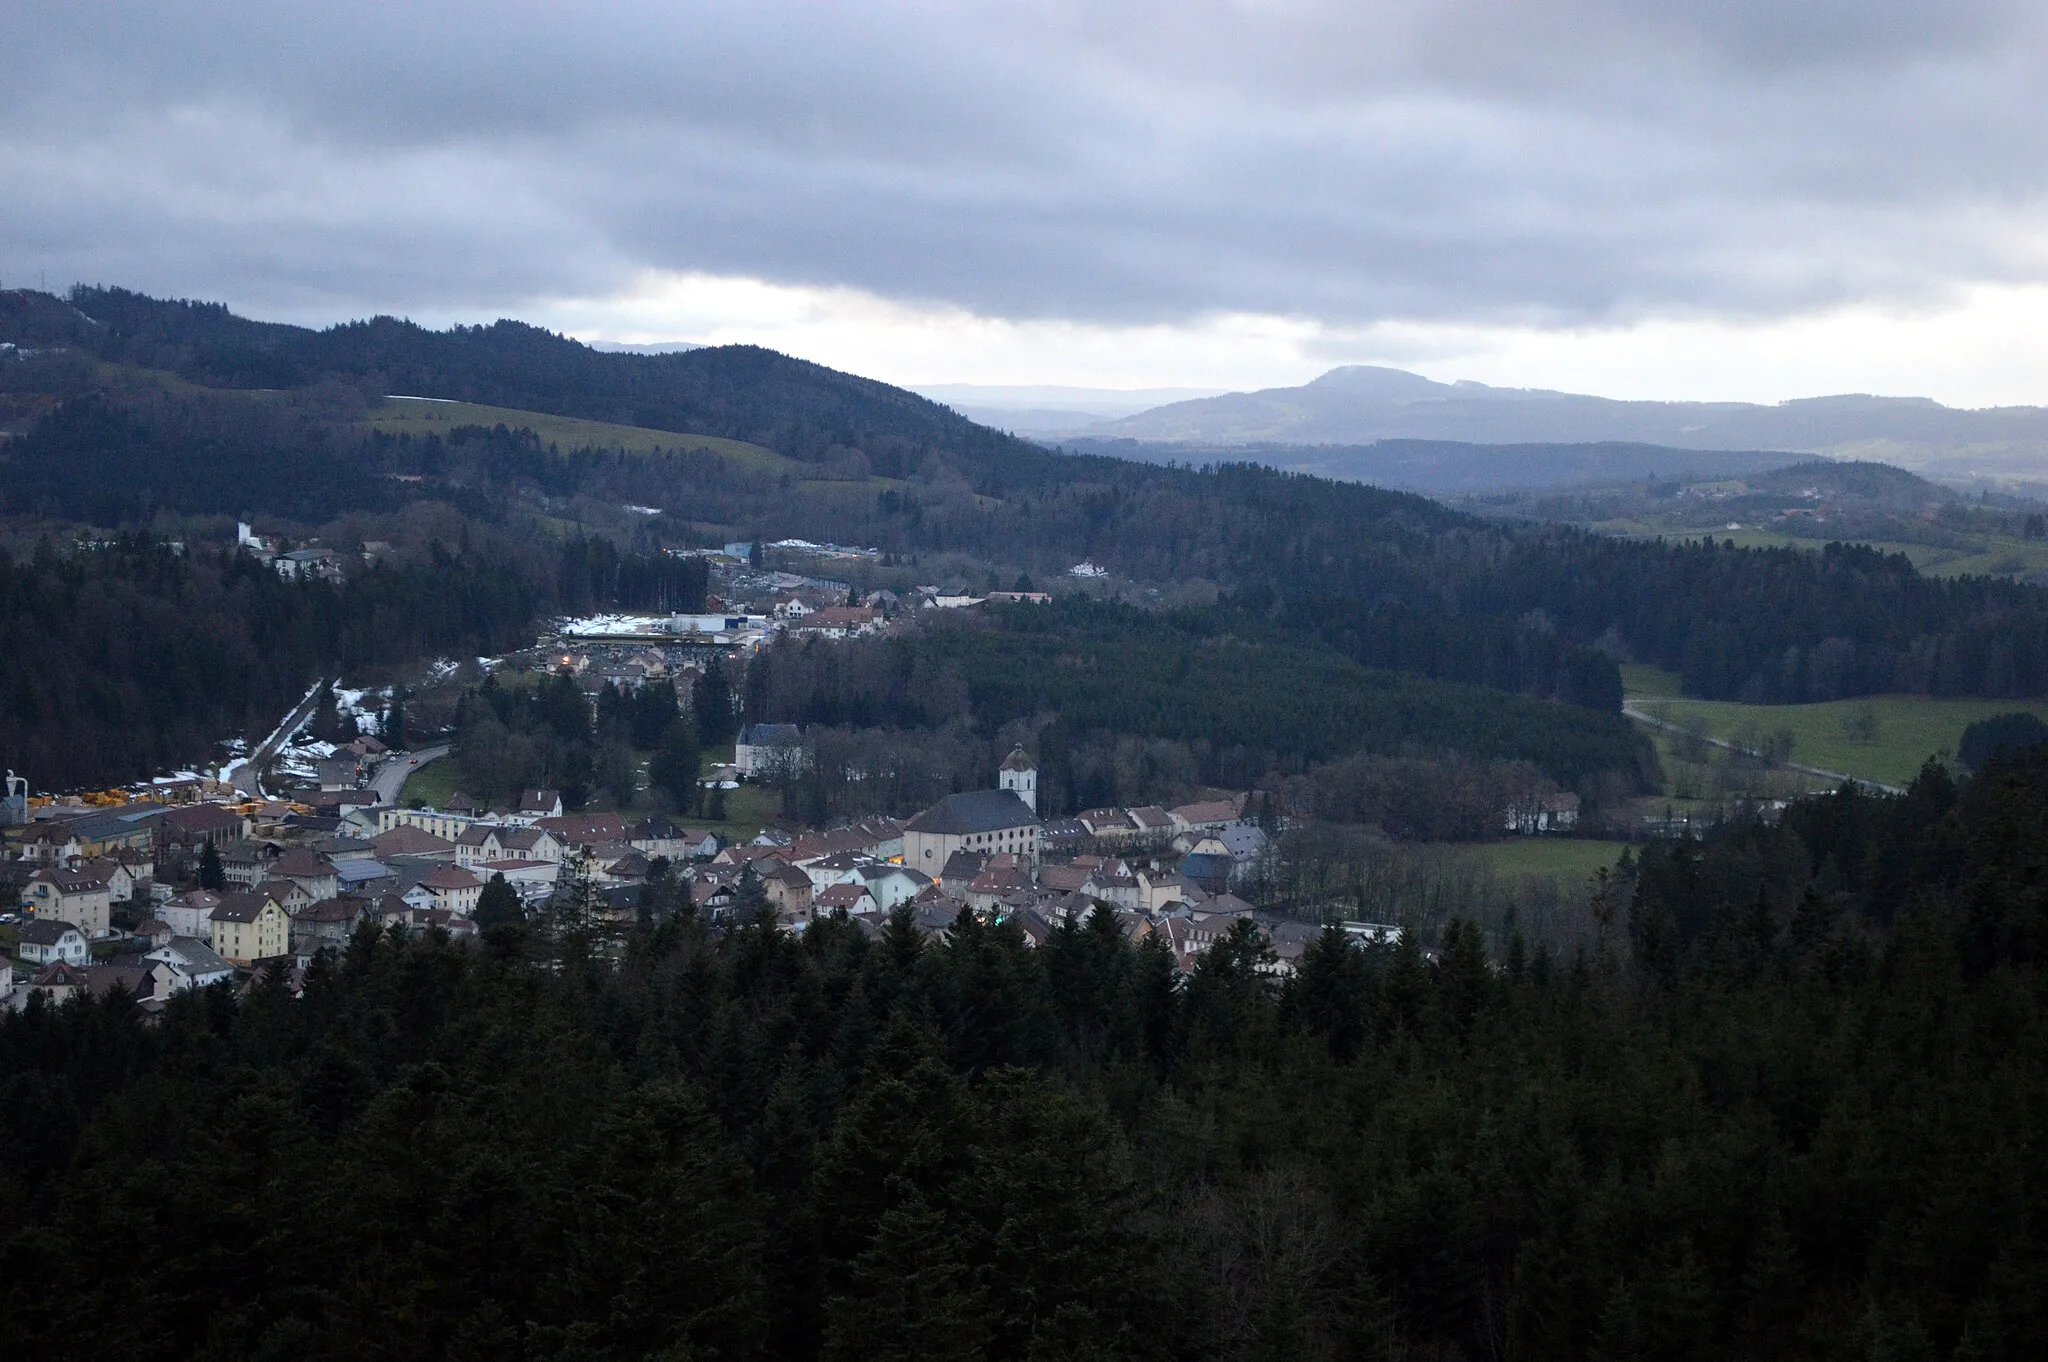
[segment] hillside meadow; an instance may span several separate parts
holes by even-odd
[[[1969,723],[1998,714],[2027,711],[2048,720],[2048,701],[1944,698],[1910,695],[1887,695],[1796,705],[1748,705],[1735,702],[1681,698],[1676,673],[1632,664],[1622,668],[1627,704],[1653,717],[1680,725],[1696,723],[1704,736],[1732,742],[1787,729],[1794,738],[1791,761],[1893,786],[1906,785],[1928,758],[1953,753]]]

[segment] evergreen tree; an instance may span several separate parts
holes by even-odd
[[[1303,1029],[1324,1039],[1332,1057],[1343,1063],[1356,1057],[1368,1039],[1370,1024],[1369,980],[1364,952],[1354,945],[1340,924],[1332,920],[1304,953],[1300,967],[1288,983],[1285,1002],[1288,1015]]]
[[[600,786],[620,811],[630,810],[637,800],[639,771],[631,750],[622,742],[611,740],[598,749],[594,773]]]
[[[225,887],[225,874],[221,858],[213,841],[209,839],[203,844],[198,869],[198,881],[201,888],[218,892]]]
[[[410,742],[405,703],[405,695],[402,689],[395,688],[383,716],[381,738],[387,747],[393,750],[404,750]]]
[[[732,692],[723,667],[714,661],[703,670],[693,687],[692,706],[696,721],[700,746],[706,749],[717,749],[732,741],[737,731]]]
[[[478,929],[485,929],[502,923],[522,920],[524,916],[523,905],[517,892],[512,888],[502,872],[494,872],[481,890],[472,915]]]
[[[701,756],[695,725],[679,718],[671,720],[662,735],[660,745],[649,762],[650,783],[665,795],[674,809],[687,814],[698,800]]]
[[[312,736],[320,741],[332,743],[342,741],[337,698],[331,681],[324,681],[317,692],[314,709],[306,727]]]

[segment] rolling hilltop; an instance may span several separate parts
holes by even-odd
[[[1359,445],[1398,440],[1455,441],[1484,445],[1617,442],[1702,450],[1772,450],[1881,460],[1948,477],[2040,477],[2048,467],[2048,408],[2018,407],[1966,411],[1926,399],[1851,395],[1816,397],[1777,404],[1626,401],[1544,390],[1498,388],[1474,382],[1440,383],[1403,370],[1346,365],[1300,387],[1266,389],[1174,403],[1075,432],[1096,439],[1175,443],[1189,447]]]

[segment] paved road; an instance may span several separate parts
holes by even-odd
[[[1886,793],[1897,794],[1904,792],[1899,787],[1795,762],[1786,761],[1779,763],[1789,769],[1835,781],[1849,783]],[[1689,732],[1681,725],[1658,719],[1631,706],[1625,705],[1622,712],[1625,716],[1653,727],[1676,733]],[[1702,734],[1694,734],[1712,746],[1754,757],[1760,754],[1727,741]]]
[[[261,743],[243,761],[230,765],[224,776],[239,791],[246,795],[263,798],[269,797],[261,786],[260,779],[263,768],[292,734],[309,719],[317,704],[319,693],[325,681],[314,683],[299,703]]]
[[[413,772],[434,761],[447,756],[452,749],[449,745],[440,745],[409,753],[403,752],[395,753],[378,767],[367,787],[377,794],[379,804],[388,805],[396,803],[405,782]]]

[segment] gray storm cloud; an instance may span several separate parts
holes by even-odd
[[[224,298],[279,314],[514,311],[526,299],[606,293],[647,269],[702,271],[960,305],[991,316],[1133,323],[1243,310],[1353,325],[1389,319],[1556,324],[1662,315],[1772,316],[1851,299],[1929,300],[1970,281],[2036,281],[2048,274],[2048,38],[2041,5],[1978,3],[1569,3],[1564,0],[1128,5],[60,4],[15,0],[0,12],[0,282],[46,274]]]

